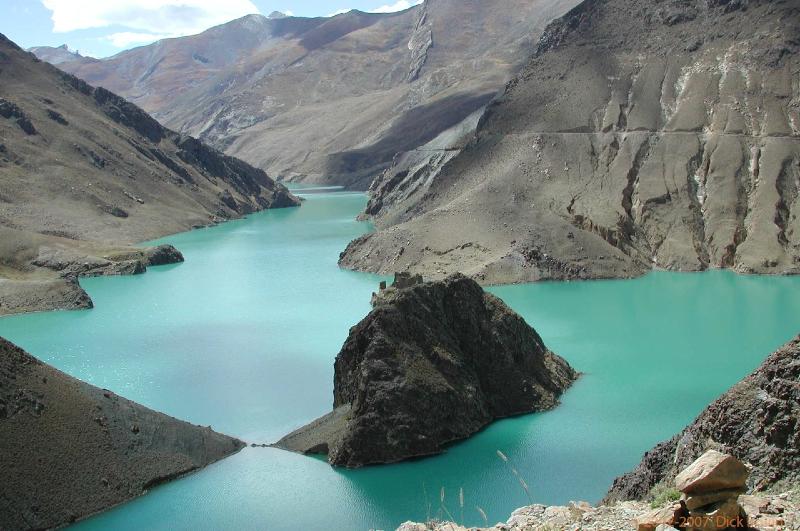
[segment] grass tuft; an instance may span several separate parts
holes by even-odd
[[[652,497],[651,506],[654,509],[663,507],[668,504],[679,500],[682,493],[673,487],[662,485],[657,485],[651,492]]]

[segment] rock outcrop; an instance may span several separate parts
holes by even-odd
[[[34,51],[45,60],[59,61],[60,68],[130,99],[167,126],[195,136],[272,173],[289,179],[333,183],[366,190],[375,176],[390,164],[395,154],[417,148],[485,105],[527,60],[530,48],[549,22],[572,8],[580,0],[427,0],[421,4],[397,13],[366,13],[354,10],[331,17],[306,18],[250,15],[196,35],[160,41],[100,60],[68,59],[63,50],[39,48]]]
[[[148,266],[157,266],[174,264],[183,262],[185,257],[174,246],[167,244],[163,244],[145,250],[145,254]]]
[[[408,164],[402,158],[373,187],[368,213],[379,230],[350,244],[340,263],[346,268],[383,273],[404,269],[437,278],[457,270],[488,284],[543,280],[637,276],[653,268],[688,271],[728,267],[744,273],[794,274],[800,272],[800,232],[797,219],[800,170],[800,94],[796,78],[800,57],[800,9],[795,2],[674,0],[643,3],[635,0],[586,0],[547,28],[529,64],[487,108],[472,138],[442,164]]]
[[[13,314],[57,310],[76,310],[93,308],[92,300],[74,278],[62,279],[16,280],[0,278],[0,316]]]
[[[154,486],[198,469],[240,450],[245,443],[206,428],[189,424],[156,412],[118,396],[75,379],[38,360],[5,340],[0,339],[0,475],[0,529],[28,530],[60,527],[138,496]]]
[[[16,292],[23,297],[0,301],[0,311],[73,307],[74,286],[62,280],[74,276],[142,273],[148,265],[170,263],[180,259],[174,250],[161,249],[151,256],[131,244],[239,217],[261,209],[297,206],[301,203],[285,187],[272,181],[263,171],[213,149],[195,139],[166,129],[140,108],[103,88],[96,88],[37,59],[0,34],[0,242],[0,277],[7,279],[3,293]]]
[[[327,453],[329,462],[336,466],[352,467],[397,461],[441,452],[447,444],[468,437],[498,418],[549,409],[557,405],[559,396],[577,377],[575,371],[562,359],[547,349],[536,332],[499,299],[483,291],[477,283],[461,275],[454,275],[442,281],[417,284],[412,277],[401,277],[408,287],[388,287],[375,298],[374,309],[351,332],[335,361],[334,412],[285,437],[275,446],[305,453]]]
[[[733,456],[750,466],[748,486],[754,492],[779,489],[800,482],[800,429],[797,422],[800,413],[800,338],[796,338],[767,358],[759,368],[729,390],[705,409],[692,424],[670,440],[660,444],[646,454],[639,465],[631,472],[616,479],[606,497],[606,501],[645,499],[655,486],[671,484],[678,472],[709,449],[715,449]],[[729,488],[721,483],[718,488]]]

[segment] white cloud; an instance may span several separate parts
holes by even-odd
[[[389,13],[394,12],[401,11],[422,3],[423,0],[414,0],[410,1],[404,0],[400,0],[392,4],[383,5],[370,11],[370,12],[375,13]]]
[[[146,42],[129,40],[135,38],[142,38],[146,33],[155,36],[154,40],[168,36],[181,36],[200,32],[212,26],[224,23],[248,14],[259,13],[258,8],[249,0],[51,0],[41,0],[44,6],[52,12],[53,32],[66,32],[82,29],[122,26],[135,31],[118,33],[116,40],[113,35],[108,38],[113,42]]]
[[[146,44],[165,38],[173,36],[169,34],[159,34],[130,32],[117,32],[103,38],[110,42],[114,47],[121,48],[125,48],[135,44],[139,45]]]
[[[282,11],[287,17],[291,17],[295,16],[293,11],[286,9]]]
[[[417,5],[421,4],[423,0],[399,0],[393,4],[386,4],[368,11],[371,13],[391,13],[405,10]],[[330,17],[349,12],[352,8],[344,8],[333,12],[325,16]]]

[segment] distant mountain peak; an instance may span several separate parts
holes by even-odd
[[[286,18],[289,16],[288,15],[282,12],[278,11],[273,11],[273,12],[269,14],[267,18],[270,19],[277,19]]]
[[[55,65],[71,61],[82,60],[87,59],[76,50],[72,50],[67,44],[63,44],[57,47],[42,46],[29,48],[27,51],[35,54],[40,59]]]

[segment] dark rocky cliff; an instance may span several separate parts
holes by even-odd
[[[731,454],[752,467],[748,486],[755,491],[793,486],[800,478],[800,388],[800,337],[790,342],[768,357],[758,369],[737,384],[706,408],[691,425],[670,440],[660,444],[645,454],[640,464],[631,472],[616,479],[606,497],[606,501],[644,499],[657,484],[671,484],[678,472],[710,448]]]
[[[142,494],[153,486],[198,469],[238,451],[245,445],[242,441],[217,433],[206,427],[195,426],[151,410],[118,396],[75,379],[38,360],[0,337],[0,529],[17,530],[47,529],[62,526],[111,507]]]
[[[352,329],[335,362],[334,412],[286,437],[276,446],[308,453],[327,453],[332,465],[350,467],[392,462],[441,452],[448,443],[468,437],[498,418],[549,409],[557,405],[559,396],[578,376],[562,358],[549,351],[535,331],[501,301],[464,276],[454,275],[442,281],[388,289],[375,298],[375,306],[368,316]]]

